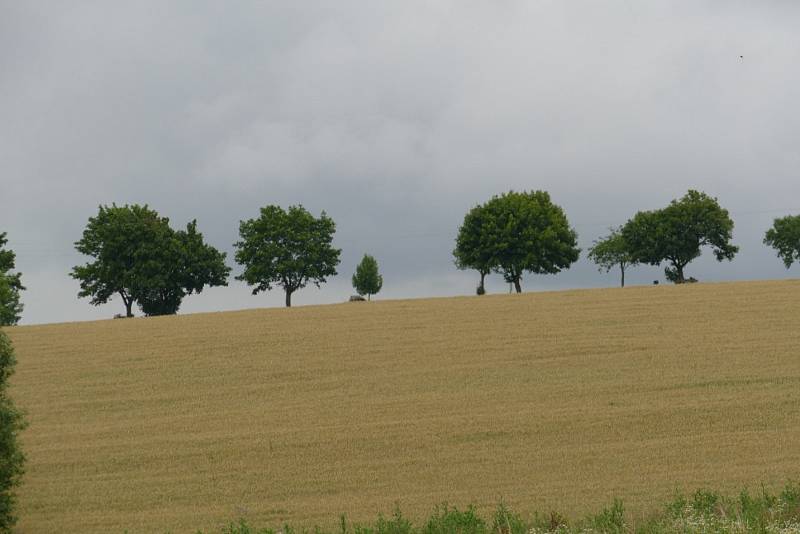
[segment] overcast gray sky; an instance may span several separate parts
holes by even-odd
[[[323,208],[337,223],[336,245],[344,249],[338,275],[320,290],[310,286],[294,296],[294,305],[343,301],[351,294],[350,276],[365,251],[377,257],[384,275],[383,298],[473,294],[478,276],[454,269],[451,253],[457,228],[469,207],[510,189],[545,189],[565,210],[584,247],[640,210],[660,207],[694,187],[717,197],[735,218],[735,241],[742,249],[733,263],[716,263],[708,252],[687,271],[703,281],[797,277],[798,267],[788,270],[760,240],[774,217],[800,212],[800,3],[793,1],[654,1],[474,0],[186,2],[49,2],[0,0],[0,231],[7,232],[26,286],[23,324],[106,318],[125,310],[119,299],[99,308],[77,298],[78,284],[67,275],[73,265],[86,261],[72,247],[99,204],[146,203],[181,226],[195,217],[208,242],[227,252],[230,265],[239,220],[257,216],[260,205],[300,203],[317,215]],[[253,297],[243,283],[186,297],[181,313],[282,305],[281,290]],[[527,291],[616,285],[618,275],[599,273],[583,256],[570,270],[556,276],[525,276],[522,287]],[[628,283],[648,283],[664,275],[660,268],[642,267],[629,272]],[[488,283],[489,292],[508,291],[497,274]]]

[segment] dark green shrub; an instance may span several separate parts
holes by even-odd
[[[24,457],[19,447],[17,439],[18,434],[24,427],[24,421],[22,415],[15,407],[8,394],[8,379],[13,373],[13,369],[16,362],[10,339],[0,330],[0,533],[8,533],[16,522],[16,516],[14,512],[16,497],[13,490],[19,483],[23,473]]]

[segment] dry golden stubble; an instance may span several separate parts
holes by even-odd
[[[557,510],[580,515],[620,497],[633,513],[645,513],[669,499],[676,489],[711,487],[724,491],[782,483],[800,473],[800,281],[775,281],[630,288],[361,303],[9,328],[19,361],[11,393],[31,422],[21,441],[30,462],[20,495],[20,532],[185,532],[215,528],[242,516],[254,524],[334,525],[342,512],[353,521],[369,521],[399,504],[410,517],[425,517],[437,503],[476,504],[482,512],[503,500],[520,512]]]

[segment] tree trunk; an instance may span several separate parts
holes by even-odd
[[[625,283],[625,269],[624,265],[621,264],[620,266],[621,270],[621,287],[623,287],[624,289]]]
[[[521,277],[518,277],[514,279],[514,286],[517,293],[521,293],[522,292],[521,287],[521,282],[520,284]]]
[[[291,299],[292,291],[291,291],[287,289],[285,292],[285,303],[286,307],[291,307]]]
[[[683,269],[683,265],[678,264],[677,266],[676,264],[676,283],[684,283],[685,281]]]
[[[368,301],[372,300],[371,299],[371,294],[368,293]]]
[[[485,293],[485,285],[484,285],[486,273],[482,272],[480,272],[481,277],[479,286],[481,294]]]
[[[119,293],[121,297],[126,308],[126,317],[130,318],[133,317],[132,308],[133,302],[133,298],[128,296],[121,290]]]

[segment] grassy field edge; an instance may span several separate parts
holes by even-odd
[[[417,524],[404,514],[398,505],[390,515],[380,515],[370,524],[350,523],[345,515],[340,515],[338,527],[334,530],[325,530],[319,527],[296,529],[287,523],[278,527],[256,528],[243,518],[231,523],[221,529],[221,534],[290,534],[297,533],[334,534],[536,534],[607,533],[611,534],[634,533],[639,534],[698,533],[760,533],[793,534],[800,532],[800,485],[790,481],[780,492],[772,493],[762,486],[756,493],[745,489],[734,495],[724,495],[715,491],[700,489],[689,495],[678,495],[664,506],[661,512],[637,521],[626,512],[623,501],[618,499],[600,511],[572,521],[564,514],[554,511],[544,513],[538,512],[526,517],[501,502],[490,516],[481,516],[473,505],[461,509],[444,503],[436,507],[427,519]]]

